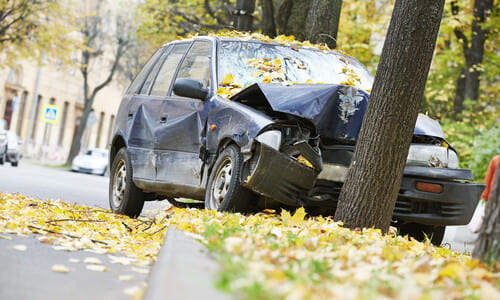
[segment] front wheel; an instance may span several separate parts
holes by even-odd
[[[205,195],[205,207],[209,209],[222,211],[243,212],[247,209],[250,203],[257,196],[249,190],[241,186],[240,176],[243,163],[243,158],[239,148],[235,145],[230,145],[219,155],[210,174]]]
[[[405,236],[403,235],[408,235],[414,238],[419,241],[424,241],[426,237],[431,240],[431,243],[437,246],[440,246],[442,241],[444,237],[445,230],[445,226],[437,226],[427,225],[415,223],[408,223],[402,224],[399,228],[399,234]]]
[[[109,189],[109,198],[110,206],[113,212],[127,215],[131,217],[136,217],[140,215],[147,195],[133,183],[133,172],[131,162],[125,147],[121,148],[118,152],[113,161],[110,174]]]

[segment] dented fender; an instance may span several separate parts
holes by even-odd
[[[237,102],[231,101],[219,96],[215,96],[210,101],[210,107],[208,115],[206,139],[206,146],[208,153],[213,154],[217,153],[218,147],[226,140],[234,141],[241,149],[241,151],[248,159],[248,155],[251,155],[251,148],[255,137],[266,127],[274,123],[270,117],[252,108],[241,104]]]

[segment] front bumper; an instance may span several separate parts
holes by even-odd
[[[103,174],[106,170],[106,167],[102,168],[95,168],[83,167],[75,165],[72,165],[72,171],[84,173],[90,174],[99,175]]]
[[[466,169],[453,169],[411,166],[405,168],[403,179],[394,211],[393,217],[404,222],[413,222],[431,225],[460,225],[469,224],[476,206],[485,187],[484,184],[465,182],[473,179],[471,171]],[[422,191],[416,188],[417,182],[438,184],[442,187],[440,193],[434,193]]]
[[[467,182],[473,180],[471,170],[410,166],[406,166],[400,190],[394,211],[393,218],[403,222],[413,222],[430,225],[463,225],[469,222],[485,185]],[[315,206],[336,208],[342,182],[329,180],[325,180],[324,173],[318,178],[319,172],[263,144],[259,144],[254,156],[257,160],[251,170],[242,173],[242,185],[261,195],[271,198],[283,204],[293,206]],[[441,185],[441,193],[436,193],[427,192],[416,189],[417,182],[431,183]],[[332,173],[327,176],[341,180],[345,177],[340,174]],[[341,166],[337,169],[346,171],[348,169]]]
[[[264,144],[257,143],[257,149],[254,155],[255,162],[249,162],[249,165],[255,165],[242,173],[242,185],[251,190],[259,194],[273,199],[285,205],[298,206],[305,205],[302,201],[303,195],[307,194],[308,190],[312,189],[319,172],[275,150]]]

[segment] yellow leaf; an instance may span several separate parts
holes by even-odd
[[[441,269],[439,273],[439,277],[447,277],[451,279],[455,279],[459,277],[459,275],[465,271],[463,266],[462,265],[455,262],[452,262],[447,265],[442,269]]]
[[[58,265],[53,265],[52,267],[52,271],[60,273],[68,273],[69,271],[69,270],[66,266],[57,264]]]
[[[230,85],[234,80],[234,76],[233,78],[232,74],[228,73],[222,81],[221,84],[224,85]]]

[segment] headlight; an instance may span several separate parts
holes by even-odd
[[[457,169],[458,169],[459,166],[458,157],[455,151],[448,149],[448,168]]]
[[[409,149],[409,153],[407,159],[407,165],[418,165],[434,167],[447,168],[458,168],[458,159],[454,151],[442,146],[434,145],[411,144]]]
[[[257,136],[255,139],[261,143],[266,145],[278,151],[279,151],[281,143],[281,132],[277,130],[269,130]]]

